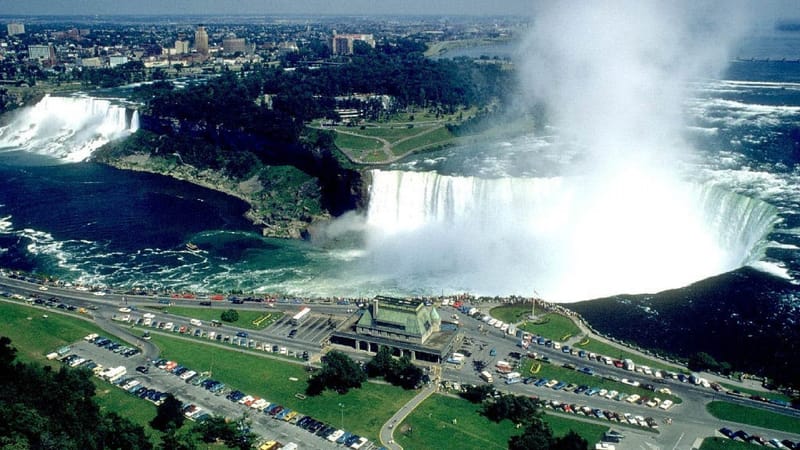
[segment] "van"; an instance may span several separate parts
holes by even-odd
[[[190,324],[197,327],[202,326],[202,322],[200,320],[196,319],[191,319],[190,322]]]

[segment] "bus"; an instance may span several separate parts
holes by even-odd
[[[307,318],[309,315],[311,311],[309,307],[303,307],[299,312],[292,317],[291,322],[292,325],[297,325]]]

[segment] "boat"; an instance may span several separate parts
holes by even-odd
[[[186,244],[187,251],[188,250],[194,252],[196,252],[200,250],[198,246],[195,244],[191,242],[190,242]]]

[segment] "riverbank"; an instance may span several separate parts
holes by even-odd
[[[291,239],[300,239],[308,237],[309,229],[315,224],[329,220],[331,216],[321,213],[314,213],[307,207],[292,208],[295,214],[286,214],[285,207],[277,208],[276,203],[285,197],[275,185],[265,186],[262,181],[266,173],[260,172],[244,180],[235,180],[224,175],[219,171],[208,169],[200,169],[182,162],[179,155],[166,157],[156,156],[145,153],[137,153],[114,158],[108,157],[95,158],[96,162],[108,165],[121,170],[139,171],[167,176],[226,194],[239,199],[248,204],[249,208],[245,215],[248,220],[261,229],[262,236],[269,237]],[[267,172],[271,168],[264,168]],[[302,194],[302,188],[298,194]]]

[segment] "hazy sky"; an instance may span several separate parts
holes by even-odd
[[[118,14],[175,14],[179,15],[194,14],[391,14],[405,14],[409,15],[430,14],[487,15],[528,15],[532,9],[533,0],[501,0],[497,1],[475,0],[297,0],[96,0],[0,0],[0,14],[6,15],[27,14],[35,15],[52,14],[56,15],[95,14],[103,15]]]

